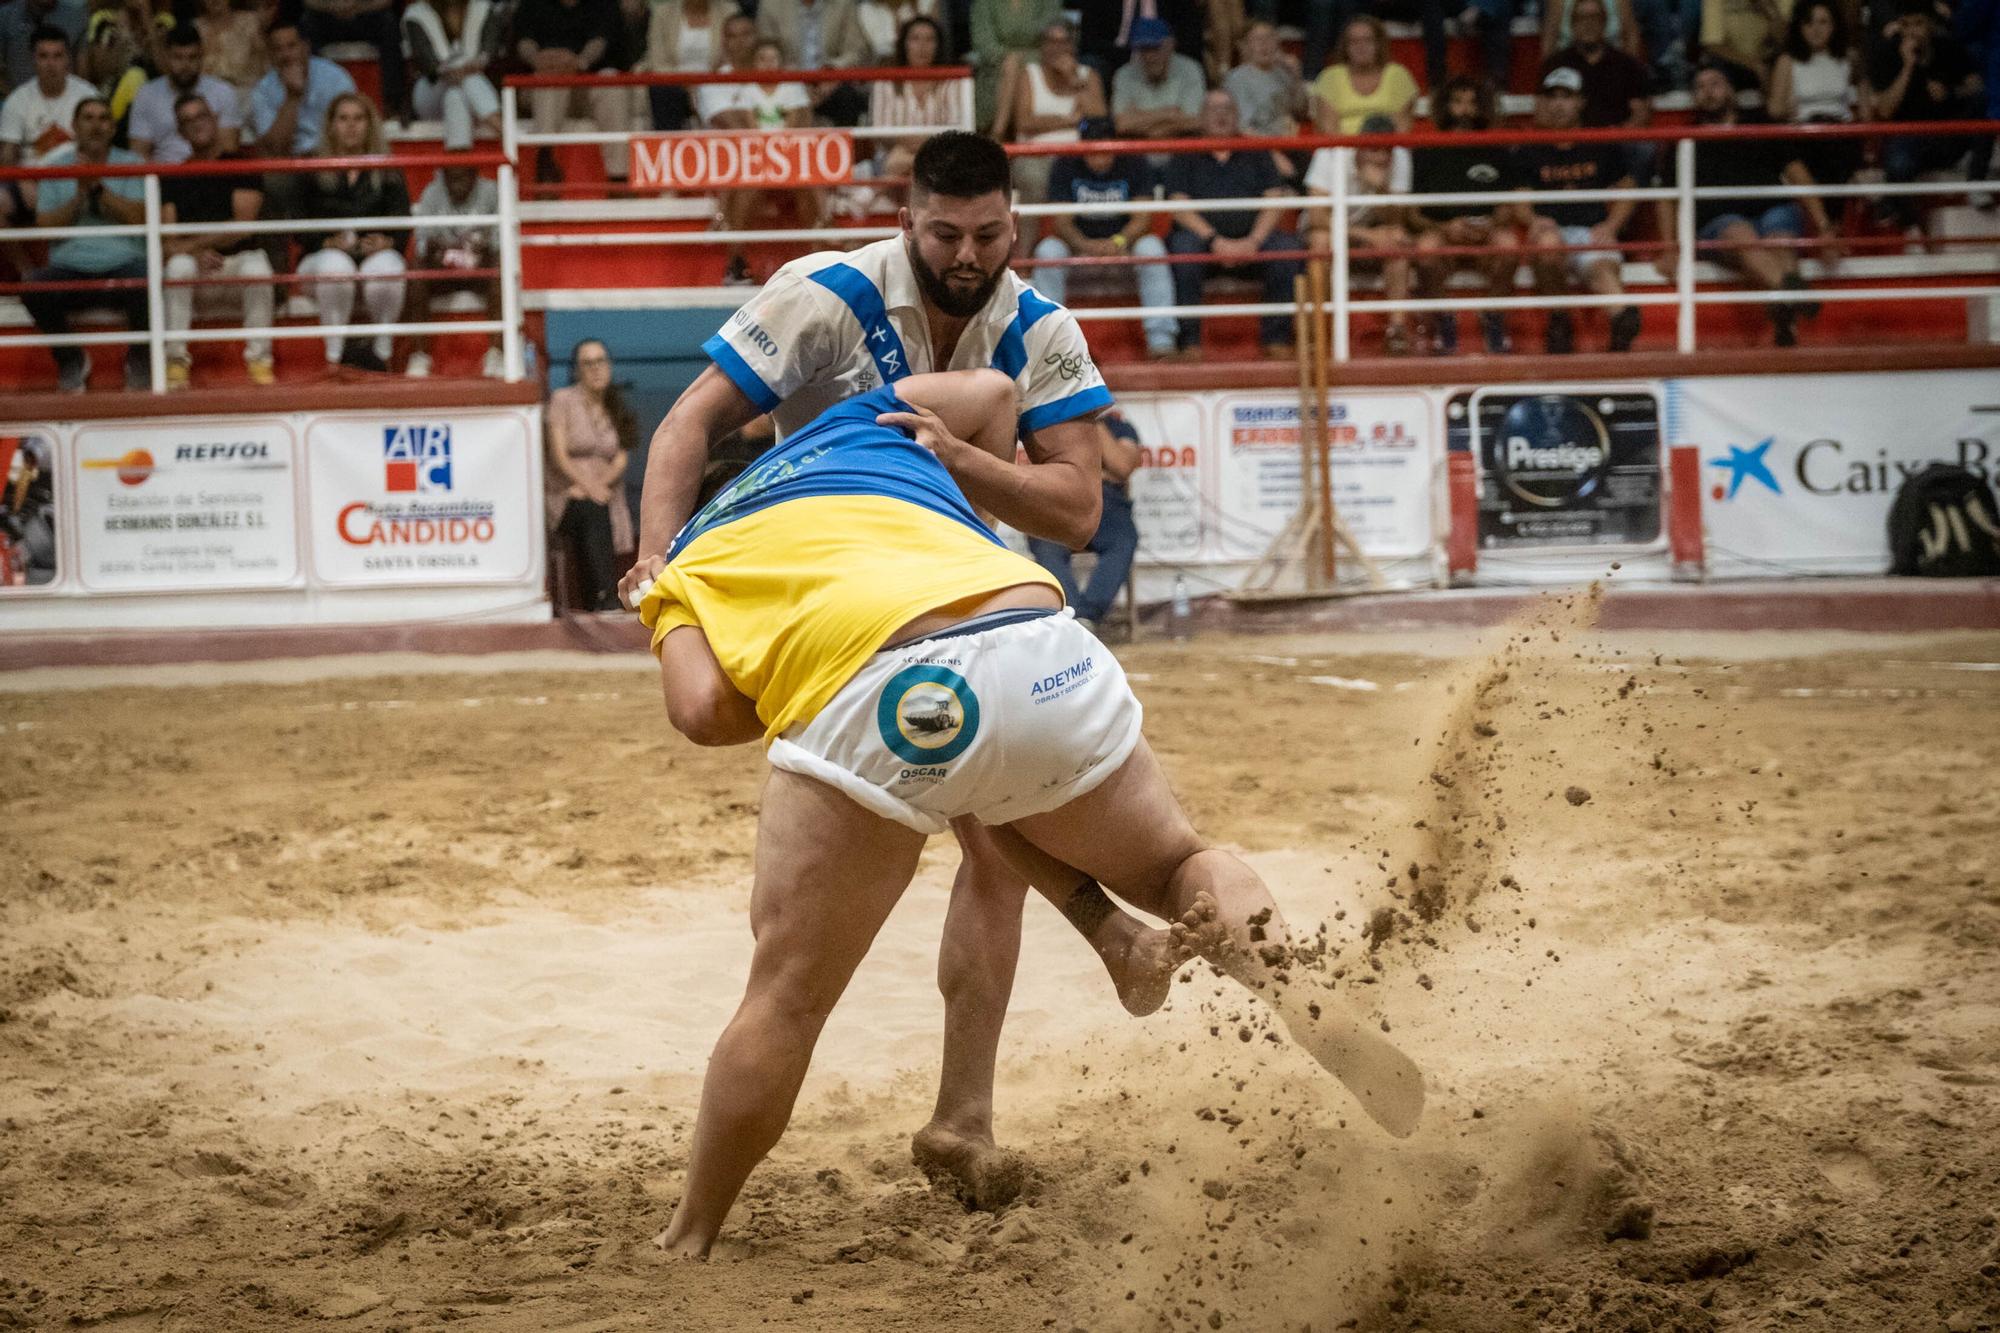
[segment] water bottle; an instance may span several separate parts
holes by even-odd
[[[1168,630],[1170,638],[1180,640],[1191,638],[1193,631],[1193,615],[1191,602],[1184,576],[1176,574],[1172,587]]]

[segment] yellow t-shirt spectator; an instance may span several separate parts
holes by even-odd
[[[1363,122],[1371,115],[1386,115],[1401,122],[1418,95],[1418,88],[1410,72],[1401,64],[1392,61],[1383,68],[1380,80],[1373,92],[1363,95],[1353,87],[1346,64],[1331,66],[1323,70],[1313,84],[1313,92],[1329,109],[1337,121],[1336,131],[1343,134],[1357,134]]]

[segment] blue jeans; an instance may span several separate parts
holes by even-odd
[[[1059,579],[1067,601],[1082,619],[1099,622],[1107,615],[1129,576],[1139,540],[1130,500],[1123,488],[1107,483],[1102,486],[1102,516],[1096,533],[1084,548],[1099,557],[1086,586],[1079,592],[1073,575],[1070,550],[1062,544],[1031,537],[1029,547],[1036,561]]]
[[[148,354],[145,332],[148,327],[148,294],[142,287],[99,293],[59,291],[39,291],[22,294],[21,301],[42,333],[69,334],[71,314],[87,309],[106,308],[120,312],[135,336],[127,348],[127,367],[145,366]],[[97,279],[127,279],[147,277],[148,268],[143,256],[105,271],[85,271],[52,264],[27,273],[29,282],[70,282]],[[66,371],[83,363],[87,355],[82,347],[68,345],[49,348],[59,370]]]
[[[1177,264],[1172,268],[1176,305],[1192,306],[1201,304],[1203,279],[1220,268],[1234,271],[1261,270],[1264,303],[1294,303],[1294,279],[1303,269],[1298,259],[1281,260],[1253,260],[1239,264],[1218,262]],[[1175,255],[1210,253],[1211,242],[1177,225],[1168,236],[1168,250]],[[1261,340],[1267,345],[1292,341],[1293,317],[1289,314],[1262,317]],[[1259,251],[1302,249],[1302,242],[1293,232],[1273,231],[1260,245]],[[1183,317],[1180,321],[1180,342],[1183,347],[1200,343],[1200,319]]]
[[[1165,264],[1139,264],[1134,267],[1140,306],[1160,309],[1174,303],[1173,281]],[[1037,266],[1033,271],[1034,286],[1059,305],[1066,305],[1068,268]],[[1177,323],[1170,315],[1144,318],[1142,325],[1148,349],[1157,351],[1171,349],[1175,344]],[[1050,234],[1037,243],[1033,255],[1039,260],[1070,258],[1071,248],[1059,237]],[[1147,233],[1140,236],[1132,244],[1130,254],[1142,258],[1157,258],[1166,255],[1165,246],[1157,236]]]
[[[1732,224],[1748,225],[1754,229],[1759,238],[1770,238],[1774,236],[1799,237],[1805,235],[1805,218],[1803,208],[1797,202],[1781,201],[1757,213],[1753,208],[1743,213],[1729,213],[1716,216],[1698,231],[1698,240],[1714,241]]]
[[[1887,182],[1896,184],[1911,183],[1924,172],[1950,169],[1966,156],[1973,142],[1963,137],[1896,136],[1883,139],[1881,147],[1882,165]],[[1906,228],[1917,224],[1927,201],[1923,196],[1899,195],[1890,197],[1887,201],[1899,224]],[[1986,155],[1990,155],[1992,141],[1979,141]],[[1972,107],[1953,109],[1972,115]]]

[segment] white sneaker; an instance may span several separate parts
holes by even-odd
[[[416,379],[428,378],[432,372],[432,359],[429,353],[421,351],[411,353],[406,368],[406,377]]]
[[[505,362],[501,347],[489,347],[482,362],[482,376],[491,379],[502,379],[505,374]]]

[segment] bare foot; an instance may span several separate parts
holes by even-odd
[[[1131,1015],[1143,1017],[1156,1012],[1168,997],[1176,969],[1193,956],[1193,951],[1170,930],[1140,929],[1125,941],[1121,956],[1114,962],[1109,956],[1105,960],[1121,1002]]]
[[[1236,949],[1236,943],[1228,926],[1221,922],[1216,901],[1206,890],[1196,893],[1194,904],[1168,928],[1171,940],[1182,959],[1199,956],[1221,965]]]
[[[673,1229],[671,1225],[654,1236],[651,1243],[671,1259],[687,1261],[706,1261],[708,1257],[708,1246],[699,1244],[691,1237],[682,1237],[677,1240],[670,1238]]]
[[[1027,1164],[1019,1155],[995,1145],[990,1139],[972,1138],[933,1122],[912,1137],[912,1158],[933,1186],[947,1187],[972,1209],[997,1212],[1018,1197],[1027,1182]]]

